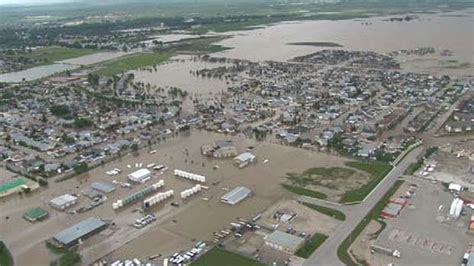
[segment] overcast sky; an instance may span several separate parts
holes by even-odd
[[[21,4],[45,4],[52,3],[65,2],[72,1],[70,0],[0,0],[0,5]]]

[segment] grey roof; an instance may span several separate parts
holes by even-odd
[[[235,147],[235,146],[232,140],[217,140],[219,141],[215,141],[215,145],[221,147]]]
[[[54,235],[53,238],[61,243],[65,245],[69,245],[69,244],[99,228],[103,227],[106,223],[96,218],[90,217]]]
[[[61,206],[70,202],[77,200],[77,197],[73,196],[69,194],[66,194],[62,195],[52,199],[50,202],[52,204],[57,206]]]
[[[294,235],[290,234],[277,230],[266,236],[265,241],[269,242],[276,245],[293,250],[295,250],[299,248],[302,243],[303,243],[304,239]]]
[[[91,188],[99,191],[105,193],[109,193],[115,190],[116,189],[114,185],[109,183],[103,182],[95,182],[91,184]]]
[[[234,188],[232,191],[231,191],[222,196],[220,200],[233,205],[239,202],[249,196],[252,192],[251,190],[245,187],[240,187],[242,186]]]
[[[250,161],[254,159],[255,157],[256,156],[248,152],[244,153],[243,153],[233,159],[235,159],[243,162],[247,161]]]

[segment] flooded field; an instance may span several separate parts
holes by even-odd
[[[76,65],[72,65],[64,63],[58,63],[54,64],[35,67],[20,71],[0,74],[0,82],[12,82],[14,83],[24,81],[29,81],[45,77],[68,70],[74,70],[80,67]]]
[[[230,137],[207,132],[194,131],[190,136],[176,137],[152,149],[157,149],[156,154],[149,154],[147,150],[142,150],[138,156],[128,156],[106,165],[92,170],[86,175],[58,183],[51,182],[48,189],[35,192],[28,196],[20,197],[16,195],[1,201],[0,235],[11,249],[18,265],[29,265],[36,263],[47,264],[52,256],[45,247],[43,242],[59,231],[88,217],[96,217],[115,222],[116,228],[110,236],[99,235],[87,240],[80,250],[85,264],[112,252],[112,257],[116,258],[135,257],[142,258],[159,253],[166,254],[172,253],[192,245],[194,240],[213,240],[212,232],[222,229],[237,217],[249,218],[263,211],[279,200],[292,197],[280,185],[288,171],[301,171],[310,167],[329,165],[342,165],[345,159],[321,153],[300,150],[296,148],[255,141],[240,136]],[[107,195],[108,199],[104,204],[88,212],[72,215],[52,209],[47,203],[54,197],[65,193],[78,194],[95,181],[126,181],[128,174],[136,169],[127,169],[127,164],[141,162],[145,165],[152,163],[160,163],[169,166],[169,171],[155,177],[145,185],[134,185],[132,190],[120,187],[115,191]],[[130,226],[140,215],[135,209],[141,204],[137,203],[118,211],[113,211],[112,202],[161,179],[165,180],[165,187],[161,190],[175,189],[175,198],[158,205],[153,210],[158,216],[158,221],[140,230]],[[254,145],[258,162],[243,169],[236,168],[231,159],[227,160],[210,159],[201,155],[200,146],[221,139],[233,139],[241,153],[247,146]],[[172,176],[172,169],[181,169],[207,176],[209,190],[204,190],[184,201],[179,198],[179,192],[193,186],[193,182]],[[245,186],[254,191],[255,195],[234,206],[221,203],[220,197],[236,186]],[[21,217],[27,208],[40,206],[50,212],[50,217],[42,222],[31,224]],[[105,172],[116,167],[124,170],[120,175],[108,176]],[[79,204],[71,209],[76,209],[90,200],[82,196]],[[31,256],[23,255],[35,252],[34,263]],[[179,207],[170,206],[171,201],[178,203]],[[268,164],[261,163],[266,159],[270,160]],[[185,149],[189,150],[189,155],[185,155]]]
[[[198,99],[201,101],[205,101],[216,97],[226,91],[230,83],[223,79],[207,77],[201,77],[193,74],[195,71],[207,68],[214,68],[226,65],[221,63],[213,63],[201,61],[195,57],[186,55],[180,55],[174,57],[166,63],[160,64],[155,69],[137,70],[131,72],[135,75],[134,81],[139,82],[143,82],[143,83],[162,88],[177,87],[188,92],[191,97],[186,99],[183,104],[183,110],[185,111],[192,112],[193,108],[192,99]]]

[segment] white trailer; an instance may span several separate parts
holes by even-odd
[[[391,256],[398,258],[402,257],[401,256],[401,252],[396,249],[391,249],[376,245],[372,245],[371,248],[371,253],[373,253],[375,252]]]

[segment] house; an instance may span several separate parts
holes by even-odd
[[[236,165],[240,168],[247,166],[247,165],[256,161],[256,156],[248,152],[244,153],[243,153],[238,156],[234,158],[235,165]]]

